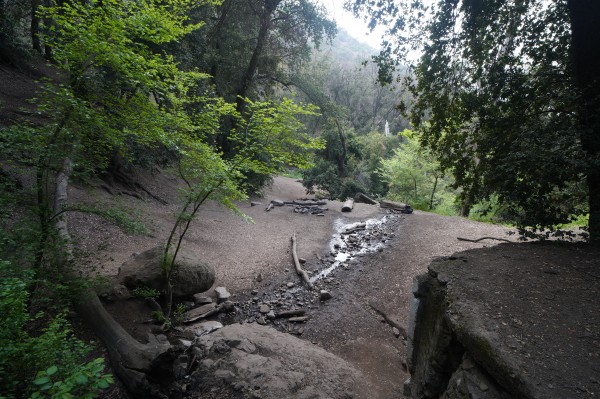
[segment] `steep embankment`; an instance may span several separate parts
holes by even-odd
[[[530,243],[526,244],[504,244],[495,247],[462,252],[450,257],[434,261],[429,267],[429,272],[420,276],[415,282],[411,310],[407,359],[412,378],[412,398],[522,398],[526,399],[593,398],[600,394],[600,356],[598,332],[600,328],[600,286],[597,272],[600,267],[600,252],[582,244]]]

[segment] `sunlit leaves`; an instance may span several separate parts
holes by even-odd
[[[306,131],[306,127],[299,118],[303,116],[317,115],[317,108],[312,105],[300,105],[287,98],[278,103],[270,102],[255,102],[245,98],[247,106],[245,116],[241,118],[237,129],[230,138],[236,147],[234,162],[239,164],[240,169],[267,175],[282,172],[288,165],[303,169],[311,165],[312,150],[323,148],[323,141],[309,137]]]

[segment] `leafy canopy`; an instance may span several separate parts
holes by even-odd
[[[570,55],[571,47],[571,28],[566,0],[551,2],[532,0],[504,2],[465,0],[436,2],[427,10],[424,2],[381,2],[373,0],[358,0],[349,2],[354,11],[368,15],[372,23],[389,23],[387,44],[381,58],[384,74],[414,47],[422,50],[422,57],[412,68],[414,80],[409,80],[408,84],[416,99],[411,110],[412,123],[418,130],[422,144],[428,147],[439,160],[441,168],[453,174],[456,186],[461,188],[463,205],[469,206],[495,195],[504,204],[513,208],[515,221],[521,226],[550,227],[587,211],[585,176],[588,161],[582,149],[576,104],[579,91],[575,82]]]

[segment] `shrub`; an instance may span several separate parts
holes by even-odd
[[[90,346],[75,337],[64,313],[60,313],[52,317],[42,312],[30,316],[27,306],[30,296],[27,288],[33,283],[33,274],[28,271],[16,272],[8,262],[0,261],[0,343],[0,389],[3,393],[3,398],[15,398],[29,395],[33,398],[90,398],[95,396],[100,390],[109,386],[112,382],[112,377],[104,372],[103,358],[99,358],[85,364],[85,358],[90,352]],[[39,335],[32,334],[34,326],[46,324]]]

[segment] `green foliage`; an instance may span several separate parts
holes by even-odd
[[[313,0],[287,1],[267,1],[263,0],[250,2],[231,0],[225,0],[216,10],[211,7],[199,7],[193,11],[194,17],[207,23],[206,30],[197,30],[185,38],[174,51],[178,60],[181,60],[184,69],[198,68],[211,74],[211,81],[217,94],[229,102],[235,102],[238,95],[248,96],[254,99],[272,97],[277,82],[284,82],[307,61],[312,51],[324,41],[332,38],[335,33],[335,23],[328,19],[322,6]],[[248,75],[248,70],[254,60],[260,73]],[[266,33],[263,44],[259,44],[261,30]],[[247,85],[249,89],[245,94],[241,88]]]
[[[96,397],[103,390],[108,388],[114,381],[111,375],[104,373],[104,359],[98,358],[80,367],[70,375],[62,380],[57,377],[59,369],[57,366],[52,366],[45,370],[40,371],[32,383],[39,390],[30,396],[31,399],[38,399],[47,398],[51,399],[66,398],[91,399]]]
[[[112,381],[111,376],[103,374],[103,359],[97,359],[86,365],[84,361],[91,348],[75,337],[63,312],[44,322],[49,317],[41,312],[33,317],[29,314],[27,305],[30,300],[28,287],[34,280],[33,272],[12,267],[10,263],[2,261],[0,265],[0,365],[0,389],[9,397],[22,396],[26,393],[36,397],[63,397],[59,393],[66,395],[70,394],[74,397],[92,397],[102,389],[107,388]],[[29,331],[34,324],[38,329],[41,323],[46,324],[40,334],[30,335]]]
[[[598,125],[590,125],[589,115],[597,115],[598,85],[590,82],[597,79],[597,67],[588,66],[587,53],[578,59],[573,57],[575,50],[585,48],[590,33],[581,36],[580,46],[574,48],[574,11],[597,13],[600,9],[578,8],[576,1],[542,2],[508,2],[438,1],[429,7],[430,18],[425,18],[424,1],[398,2],[391,5],[372,0],[353,0],[349,6],[357,13],[367,16],[373,25],[382,24],[388,29],[387,42],[379,58],[383,80],[389,81],[389,72],[412,47],[422,48],[422,57],[413,67],[414,74],[407,84],[416,99],[410,110],[413,125],[418,129],[421,141],[439,160],[441,168],[454,176],[456,186],[460,188],[463,209],[495,196],[499,208],[507,210],[506,215],[519,226],[538,228],[555,226],[586,212],[585,203],[592,200],[593,186],[573,191],[574,185],[585,186],[586,176],[597,176]],[[581,114],[580,102],[589,87],[594,92]],[[586,71],[587,81],[583,86],[576,79],[576,71]]]
[[[401,134],[404,141],[399,148],[394,151],[394,156],[387,160],[383,160],[379,173],[388,184],[389,190],[389,196],[409,204],[417,209],[427,209],[432,210],[439,205],[451,201],[449,187],[451,183],[439,170],[440,166],[434,156],[428,151],[421,148],[418,140],[412,132],[406,130]]]
[[[305,105],[296,103],[290,99],[285,98],[279,102],[265,101],[257,102],[246,99],[245,113],[237,124],[238,128],[231,134],[230,139],[234,146],[234,154],[232,162],[236,169],[244,174],[253,173],[265,176],[284,172],[289,167],[304,169],[311,165],[313,152],[324,147],[324,141],[307,136],[305,124],[300,121],[300,117],[317,115],[317,108],[310,104]]]
[[[471,219],[483,222],[494,223],[510,222],[514,216],[510,211],[507,206],[502,204],[499,200],[498,196],[493,195],[488,199],[481,200],[472,207],[468,216]]]
[[[23,58],[30,59],[29,27],[26,22],[28,19],[30,11],[30,3],[16,0],[3,0],[0,4],[0,62],[15,64],[22,66]]]
[[[146,287],[136,287],[133,291],[133,295],[137,297],[144,298],[156,298],[160,297],[160,292],[155,289]]]
[[[163,330],[169,330],[175,326],[183,324],[184,319],[184,315],[187,309],[183,303],[179,303],[173,310],[170,315],[166,315],[163,311],[156,311],[152,312],[152,316],[155,321],[162,324]]]
[[[359,192],[368,192],[367,188],[354,179],[350,178],[342,178],[338,176],[336,164],[321,159],[316,162],[315,166],[303,172],[303,184],[309,192],[314,192],[318,190],[324,191],[332,199],[344,200],[347,198],[353,198]]]

